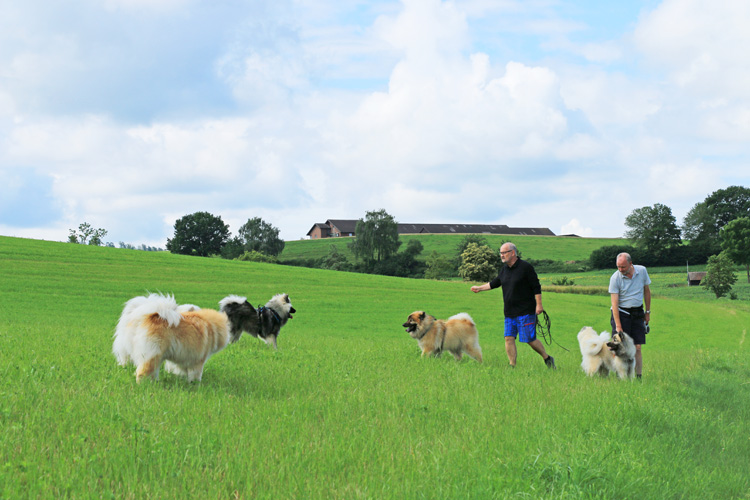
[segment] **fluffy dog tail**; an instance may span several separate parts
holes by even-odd
[[[133,360],[133,353],[139,328],[147,317],[156,314],[170,326],[176,326],[180,323],[182,316],[172,295],[151,294],[147,296],[135,297],[126,302],[114,334],[113,353],[120,365],[124,365]]]
[[[471,317],[468,313],[463,312],[455,315],[449,318],[449,320],[457,320],[457,319],[461,320],[465,320],[469,322],[476,327],[475,323]]]
[[[598,334],[590,327],[583,327],[577,335],[581,352],[583,356],[596,356],[610,339],[610,335],[607,331]]]

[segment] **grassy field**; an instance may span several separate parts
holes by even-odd
[[[604,246],[623,243],[623,239],[615,238],[584,238],[532,236],[496,235],[483,235],[492,248],[499,248],[503,242],[512,241],[516,244],[523,257],[533,258],[537,260],[546,259],[557,261],[580,261],[588,259],[592,251]],[[353,257],[347,246],[352,239],[351,237],[308,240],[287,241],[284,249],[279,258],[281,262],[296,259],[318,259],[328,254],[331,244],[352,261]],[[443,255],[455,256],[457,246],[466,235],[419,234],[421,235],[400,235],[401,249],[405,249],[411,239],[418,239],[423,245],[424,249],[419,258],[426,259],[434,250]]]
[[[750,499],[750,433],[750,366],[747,334],[750,312],[747,302],[654,296],[652,331],[644,348],[644,380],[589,379],[582,374],[575,335],[584,324],[599,330],[609,327],[607,297],[545,292],[544,304],[551,317],[557,371],[550,371],[528,347],[519,349],[519,367],[509,370],[503,347],[501,292],[472,294],[467,283],[412,280],[0,237],[0,498],[247,498],[352,499],[361,498]],[[227,293],[243,294],[256,305],[278,292],[288,292],[298,312],[282,332],[277,353],[249,335],[209,360],[201,383],[190,384],[163,371],[159,382],[136,385],[132,367],[118,367],[110,351],[113,331],[125,300],[148,291],[174,292],[178,300],[213,308]],[[400,327],[409,313],[418,308],[442,318],[465,310],[478,324],[485,362],[421,359],[416,343]]]

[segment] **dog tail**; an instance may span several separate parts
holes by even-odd
[[[229,295],[219,302],[221,312],[227,315],[229,322],[229,326],[231,342],[236,342],[240,337],[243,331],[257,337],[260,330],[260,326],[259,312],[249,303],[245,297],[234,295]]]
[[[449,318],[449,320],[465,320],[469,322],[473,325],[476,326],[474,321],[468,313],[463,312],[455,315]]]
[[[582,328],[577,337],[579,342],[581,353],[585,356],[595,356],[600,352],[610,337],[609,332],[602,332],[601,334],[597,334],[590,326]]]
[[[120,365],[124,365],[133,359],[133,355],[137,340],[138,332],[145,319],[155,314],[170,326],[175,326],[179,324],[182,318],[173,295],[149,294],[151,295],[135,297],[126,302],[115,331],[112,352]]]
[[[181,311],[172,295],[151,294],[147,296],[141,296],[131,299],[126,303],[115,333],[116,337],[123,333],[128,325],[136,325],[142,321],[146,317],[156,314],[170,326],[177,326],[180,322],[182,318],[180,311]]]

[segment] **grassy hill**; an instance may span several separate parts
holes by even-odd
[[[586,238],[531,236],[483,235],[491,247],[499,248],[503,242],[510,241],[515,243],[524,258],[538,260],[547,259],[557,261],[580,261],[588,259],[592,251],[604,246],[622,243],[622,238]],[[297,259],[318,259],[328,254],[331,245],[336,246],[339,251],[353,260],[353,257],[347,246],[352,239],[351,237],[314,240],[305,240],[287,241],[284,249],[279,258],[281,262]],[[456,248],[466,235],[434,234],[425,234],[421,235],[400,235],[403,250],[411,239],[419,240],[424,248],[420,258],[424,259],[434,251],[453,257],[456,253]]]
[[[585,378],[575,338],[580,327],[608,328],[607,297],[545,293],[544,303],[552,319],[553,344],[547,348],[557,359],[558,371],[547,370],[539,357],[524,346],[519,347],[519,367],[510,371],[505,358],[500,293],[471,294],[467,283],[414,280],[0,237],[0,498],[289,498],[322,499],[383,498],[659,498],[743,499],[750,489],[746,468],[750,460],[750,384],[749,342],[750,308],[742,301],[700,301],[654,296],[652,331],[645,349],[643,382]],[[201,384],[190,384],[164,371],[159,382],[136,385],[132,367],[118,367],[111,353],[112,334],[125,300],[148,291],[174,292],[179,302],[214,308],[226,294],[243,294],[256,306],[279,292],[288,292],[298,313],[282,331],[277,352],[248,335],[208,361]],[[442,318],[465,310],[477,321],[485,362],[421,359],[417,346],[400,325],[417,308]]]

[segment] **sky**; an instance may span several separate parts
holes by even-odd
[[[178,218],[200,211],[220,216],[234,236],[247,220],[257,216],[279,229],[283,240],[303,239],[314,224],[329,219],[358,219],[381,208],[402,223],[505,224],[512,227],[547,227],[557,234],[597,237],[623,237],[625,218],[635,209],[659,203],[670,207],[679,225],[689,210],[713,192],[733,185],[750,185],[750,2],[690,0],[454,0],[349,1],[315,0],[69,0],[65,2],[0,0],[0,235],[62,241],[83,222],[107,231],[104,242],[165,247]]]

